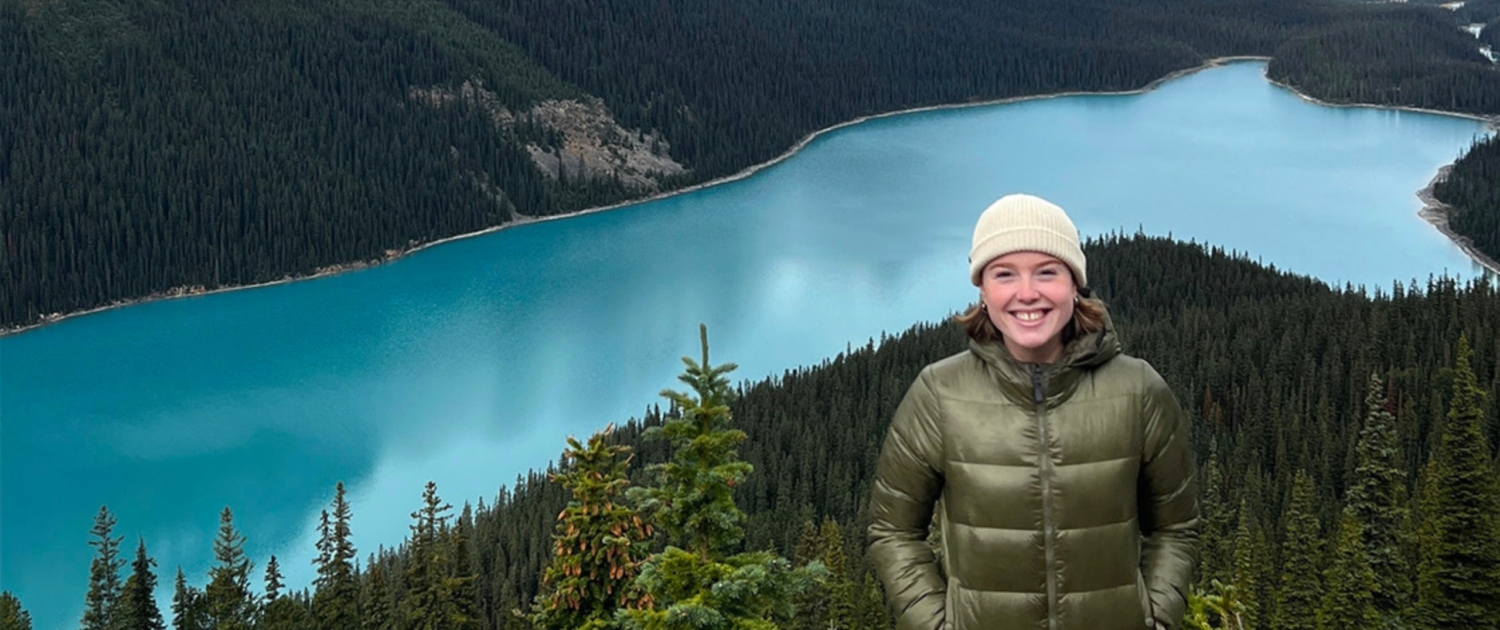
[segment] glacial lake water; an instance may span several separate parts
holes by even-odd
[[[0,339],[0,588],[17,594],[42,630],[76,628],[88,580],[90,523],[102,503],[117,514],[127,556],[142,536],[155,558],[165,598],[179,565],[195,585],[205,583],[218,512],[228,504],[247,538],[257,589],[267,557],[275,553],[294,588],[311,580],[315,518],[341,479],[349,486],[359,553],[401,541],[428,479],[454,504],[493,498],[499,486],[558,457],[564,440],[640,414],[680,370],[679,356],[696,353],[697,324],[707,322],[716,361],[736,361],[745,380],[812,363],[881,334],[942,317],[973,299],[965,262],[973,220],[996,197],[1015,190],[1040,194],[1067,208],[1085,236],[1136,230],[1211,243],[1332,282],[1384,287],[1441,273],[1472,277],[1477,267],[1418,215],[1417,191],[1487,129],[1477,121],[1429,114],[1313,105],[1265,81],[1263,62],[1240,62],[1175,79],[1146,94],[1066,97],[884,117],[825,134],[794,157],[746,179],[640,205],[568,220],[539,223],[443,245],[378,268],[266,288],[144,304],[87,316]]]

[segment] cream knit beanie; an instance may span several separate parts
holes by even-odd
[[[1078,231],[1064,211],[1056,205],[1037,197],[1023,194],[1013,194],[1000,198],[983,212],[975,227],[969,260],[971,282],[976,286],[981,285],[980,274],[984,267],[995,258],[1014,252],[1025,251],[1041,252],[1058,258],[1071,268],[1078,287],[1087,287],[1085,256],[1081,249]]]

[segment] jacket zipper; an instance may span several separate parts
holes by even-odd
[[[1045,393],[1045,376],[1040,365],[1032,364],[1032,376],[1040,443],[1039,458],[1043,516],[1043,528],[1045,557],[1049,630],[1057,630],[1057,616],[1058,600],[1055,570],[1054,526],[1052,520],[1050,489],[1052,466],[1050,451],[1050,440],[1046,416]]]

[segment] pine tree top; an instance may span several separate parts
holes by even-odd
[[[637,583],[644,591],[651,608],[622,611],[616,619],[628,628],[656,630],[717,627],[726,628],[775,628],[772,618],[790,616],[795,609],[795,598],[826,574],[820,561],[794,569],[786,559],[766,551],[732,554],[742,543],[744,515],[734,501],[733,489],[753,471],[750,465],[740,460],[734,447],[746,438],[745,433],[728,427],[731,420],[729,405],[733,397],[726,375],[736,367],[731,363],[714,367],[710,362],[706,328],[700,325],[701,362],[684,357],[685,373],[678,378],[693,389],[688,394],[669,390],[662,392],[681,412],[647,435],[666,437],[675,449],[671,461],[648,469],[657,477],[657,486],[631,489],[629,494],[675,543],[643,563]]]
[[[647,471],[659,480],[655,487],[632,489],[628,494],[668,537],[669,541],[690,550],[703,559],[733,551],[742,542],[744,515],[733,500],[733,489],[753,471],[751,465],[739,459],[735,446],[747,438],[743,431],[730,428],[731,414],[728,405],[734,395],[726,375],[736,367],[732,362],[717,366],[710,364],[706,326],[700,325],[701,362],[683,356],[686,368],[679,380],[692,386],[691,393],[663,390],[662,395],[672,401],[680,415],[646,431],[645,438],[666,438],[675,451],[670,461],[649,467]]]

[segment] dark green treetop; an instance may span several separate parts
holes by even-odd
[[[117,520],[106,507],[101,506],[90,534],[95,538],[88,544],[96,549],[96,555],[90,567],[90,578],[82,621],[82,630],[115,630],[117,626],[118,604],[122,586],[118,575],[125,564],[118,554],[119,545],[123,537],[113,537],[112,532]]]
[[[1284,517],[1284,530],[1280,556],[1284,568],[1276,595],[1276,603],[1273,627],[1284,630],[1316,630],[1316,615],[1323,592],[1318,569],[1321,552],[1319,521],[1315,512],[1313,483],[1304,471],[1298,470],[1295,476],[1289,506]]]
[[[183,572],[179,566],[174,583],[174,594],[172,602],[173,626],[174,630],[207,630],[212,627],[208,618],[204,593],[200,590],[187,584]]]
[[[316,546],[318,554],[313,561],[317,571],[313,609],[318,627],[324,630],[337,630],[356,627],[360,621],[359,600],[359,587],[354,576],[354,562],[356,551],[351,539],[351,509],[343,482],[337,482],[331,512],[325,511],[320,514],[319,537]]]
[[[1423,564],[1418,575],[1417,591],[1420,620],[1434,630],[1455,629],[1490,629],[1500,627],[1500,541],[1496,540],[1497,497],[1494,478],[1490,472],[1491,455],[1483,429],[1485,393],[1479,386],[1471,365],[1472,352],[1466,336],[1459,339],[1457,358],[1451,385],[1451,398],[1440,441],[1430,464],[1432,477],[1423,502]]]
[[[219,531],[214,542],[215,565],[209,571],[209,582],[204,591],[205,608],[210,626],[215,630],[248,630],[252,628],[257,609],[256,603],[249,586],[252,565],[244,551],[245,537],[234,528],[232,511],[227,506],[221,511]]]
[[[1325,590],[1321,607],[1318,612],[1318,627],[1322,630],[1363,630],[1382,627],[1380,617],[1374,604],[1375,574],[1370,566],[1363,542],[1362,525],[1347,507],[1339,519],[1331,562],[1324,575]]]
[[[454,575],[451,547],[446,540],[449,516],[452,506],[439,498],[435,482],[429,481],[424,488],[422,508],[410,514],[415,522],[411,527],[410,553],[405,572],[407,593],[402,605],[405,628],[412,630],[463,630],[475,627],[477,621],[461,597],[465,585],[475,579],[472,575]]]
[[[0,630],[32,630],[32,624],[30,614],[22,608],[20,601],[11,592],[0,592]]]
[[[127,578],[121,594],[118,618],[119,630],[165,630],[165,621],[155,599],[154,591],[157,585],[157,578],[154,572],[155,560],[149,557],[144,539],[140,539],[132,568],[132,574]]]
[[[1405,606],[1412,586],[1407,565],[1400,544],[1400,530],[1407,511],[1404,488],[1405,472],[1402,466],[1403,456],[1398,439],[1395,416],[1387,410],[1388,402],[1380,375],[1371,374],[1365,404],[1366,412],[1356,448],[1357,463],[1346,499],[1346,508],[1360,524],[1364,549],[1376,580],[1374,593],[1376,609],[1385,617],[1396,617]]]
[[[618,618],[624,626],[639,630],[772,630],[778,627],[774,619],[790,617],[795,611],[794,598],[825,575],[820,564],[793,568],[788,560],[770,551],[735,553],[742,542],[744,516],[734,501],[733,489],[753,471],[750,465],[740,460],[734,447],[746,439],[745,432],[729,428],[731,417],[729,407],[733,394],[726,375],[736,367],[733,363],[714,366],[709,361],[706,327],[700,326],[701,362],[683,357],[687,369],[678,379],[692,387],[691,394],[667,390],[661,394],[672,402],[681,415],[647,431],[647,437],[666,438],[674,451],[670,461],[650,468],[658,486],[632,489],[628,493],[666,534],[671,545],[646,561],[636,582],[650,597],[651,609],[620,611]]]

